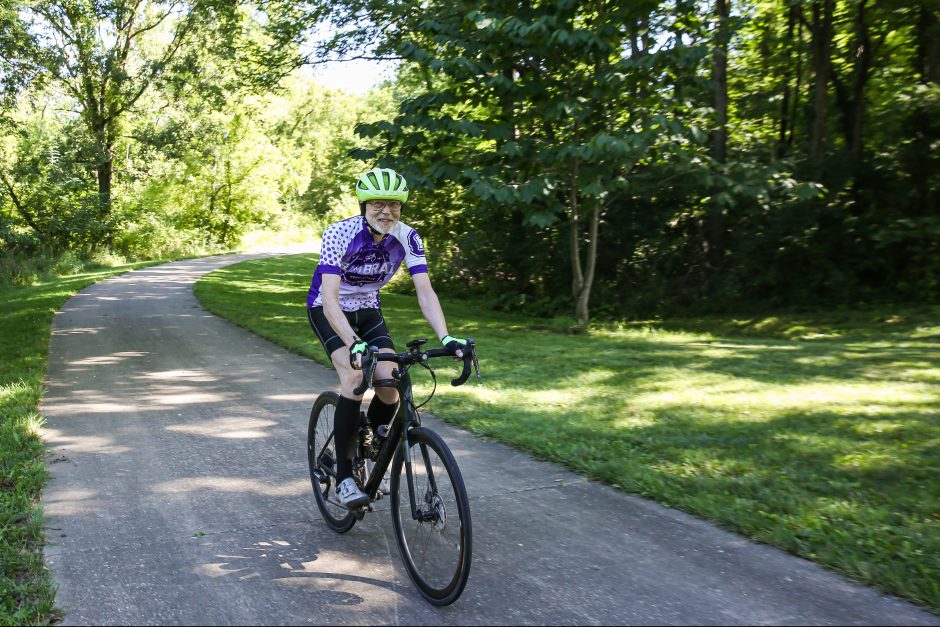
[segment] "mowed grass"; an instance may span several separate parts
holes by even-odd
[[[38,433],[43,421],[37,411],[46,367],[51,325],[55,312],[77,291],[100,280],[146,264],[141,263],[86,272],[62,278],[50,279],[33,286],[0,289],[0,625],[48,624],[60,618],[54,606],[55,590],[52,580],[44,565],[42,549],[44,542],[41,509],[38,502],[47,474],[42,459],[45,447]]]
[[[452,334],[477,339],[484,379],[456,389],[446,384],[445,371],[431,410],[439,417],[623,489],[710,519],[722,526],[821,563],[852,578],[940,610],[940,307],[740,319],[707,318],[600,327],[587,336],[552,333],[545,321],[486,310],[467,300],[442,300]],[[244,262],[209,274],[196,284],[196,294],[207,308],[290,349],[325,364],[327,360],[306,321],[304,299],[317,258],[311,254]],[[382,303],[390,330],[400,346],[413,337],[433,337],[411,296],[383,294]],[[429,391],[428,380],[419,376],[418,394]]]

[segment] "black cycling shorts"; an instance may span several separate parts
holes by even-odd
[[[387,329],[381,309],[368,308],[349,312],[343,311],[354,332],[371,346],[394,350],[394,345]],[[308,319],[311,326],[330,358],[335,351],[346,346],[330,324],[321,306],[308,308]]]

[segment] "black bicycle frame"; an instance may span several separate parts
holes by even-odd
[[[417,521],[419,517],[412,466],[409,454],[408,432],[411,427],[420,426],[420,417],[414,404],[410,375],[406,368],[400,376],[398,384],[394,386],[399,392],[401,403],[393,421],[391,429],[377,457],[371,473],[367,480],[363,490],[372,498],[376,495],[381,481],[393,459],[396,449],[400,450],[405,464],[408,489],[412,518]],[[427,452],[422,446],[422,453],[427,470],[431,489],[436,493],[436,485]],[[398,442],[398,447],[392,444]]]

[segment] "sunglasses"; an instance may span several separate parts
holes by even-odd
[[[402,204],[398,201],[392,201],[379,200],[375,201],[371,201],[367,202],[367,208],[374,211],[381,211],[387,208],[393,212],[400,211]]]

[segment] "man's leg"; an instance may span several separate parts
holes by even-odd
[[[340,339],[326,318],[321,307],[308,308],[308,319],[314,331],[328,353],[340,379],[341,392],[334,415],[334,446],[336,458],[336,492],[340,502],[349,507],[360,507],[368,504],[370,498],[357,487],[353,478],[353,461],[358,445],[359,411],[362,397],[352,392],[362,379],[362,374],[353,369],[349,360],[349,350]]]
[[[389,423],[397,412],[399,401],[399,395],[397,389],[380,387],[375,389],[375,393],[367,412],[369,423],[373,433],[377,432],[378,427]],[[378,362],[376,369],[375,379],[391,379],[391,372],[395,365],[391,362]],[[394,349],[382,348],[379,352],[386,353],[394,353]]]
[[[362,397],[354,395],[353,390],[361,381],[361,373],[353,369],[349,362],[348,350],[344,347],[334,351],[331,355],[331,359],[337,372],[340,376],[341,392],[334,417],[334,435],[337,460],[337,483],[352,476],[352,464],[358,444],[359,415]]]

